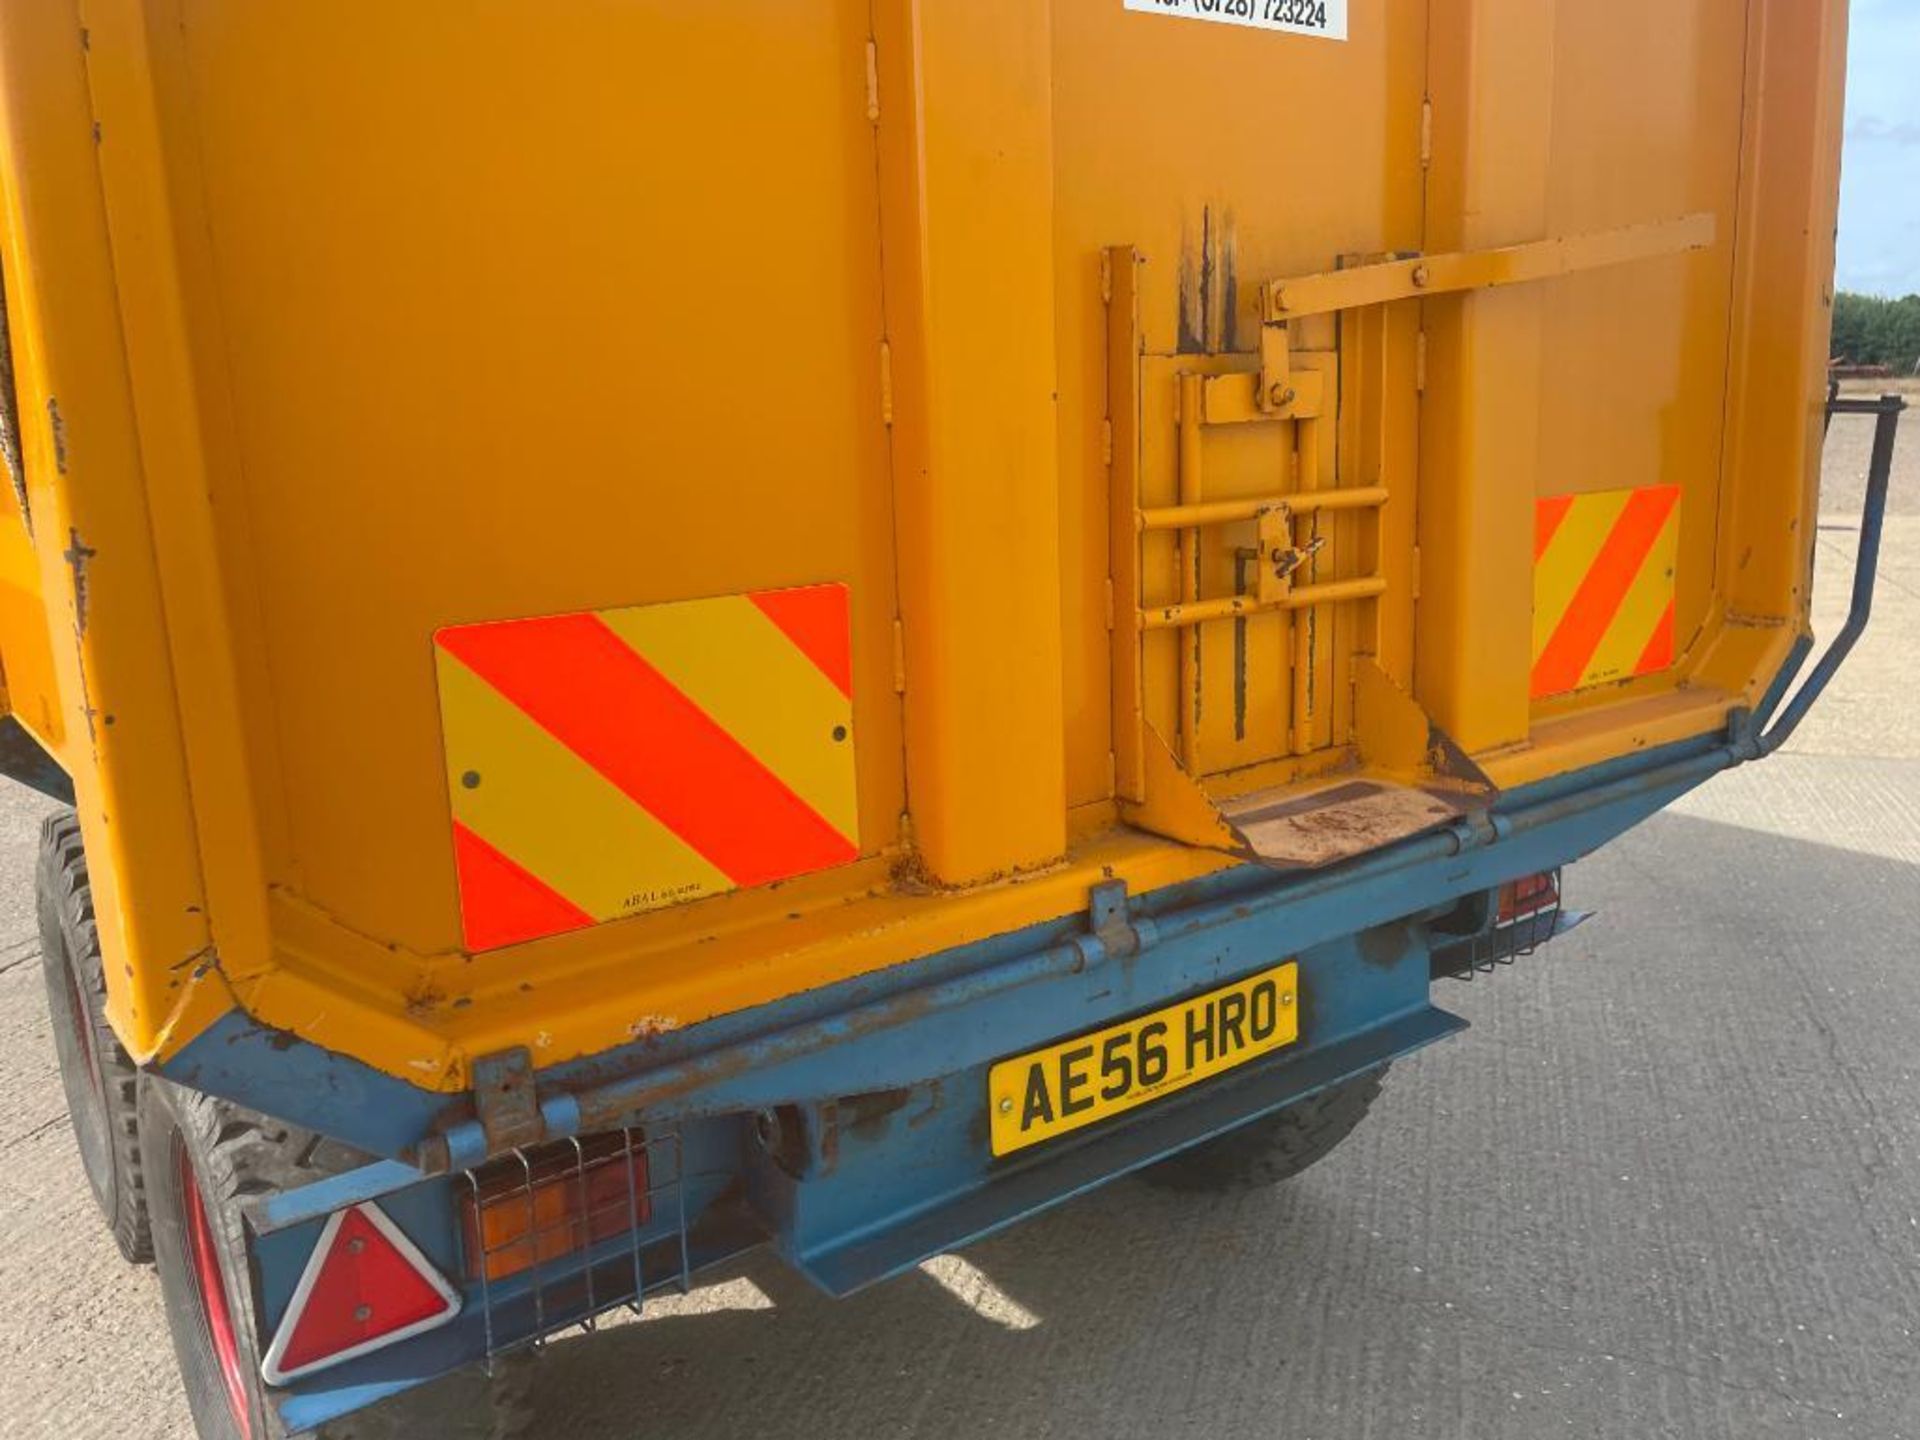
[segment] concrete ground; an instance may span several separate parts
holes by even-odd
[[[1874,632],[1788,755],[1721,779],[1571,873],[1571,897],[1599,920],[1497,979],[1441,992],[1474,1030],[1397,1067],[1374,1118],[1334,1157],[1287,1188],[1224,1200],[1175,1197],[1127,1181],[903,1281],[836,1305],[756,1260],[641,1322],[554,1346],[533,1377],[545,1435],[576,1437],[833,1437],[1288,1440],[1607,1440],[1920,1439],[1920,740],[1912,656],[1920,641],[1920,432],[1905,445]],[[39,803],[10,787],[0,792],[0,1398],[0,1435],[170,1438],[189,1434],[151,1271],[123,1268],[93,1213],[74,1157],[47,1031],[29,893]],[[1821,633],[1831,633],[1846,587],[1865,428],[1835,433],[1821,546]],[[428,1405],[414,1433],[437,1433]]]

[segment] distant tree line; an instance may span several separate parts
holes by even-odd
[[[1896,300],[1842,292],[1835,297],[1831,354],[1836,359],[1856,364],[1889,366],[1901,375],[1912,374],[1920,363],[1920,295],[1912,295]]]

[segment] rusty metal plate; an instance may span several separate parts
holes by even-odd
[[[1221,815],[1254,859],[1281,868],[1319,868],[1440,827],[1460,817],[1465,794],[1454,799],[1441,792],[1358,778],[1303,794],[1293,787],[1256,792],[1221,806]]]

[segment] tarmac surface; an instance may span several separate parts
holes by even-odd
[[[1438,992],[1473,1030],[1396,1067],[1374,1115],[1339,1153],[1285,1188],[1231,1199],[1178,1197],[1127,1181],[851,1302],[828,1302],[759,1257],[636,1322],[552,1346],[530,1376],[541,1436],[810,1440],[820,1437],[1381,1440],[1920,1438],[1920,732],[1912,656],[1920,645],[1920,414],[1901,454],[1874,627],[1828,700],[1781,758],[1725,776],[1569,873],[1571,901],[1600,914],[1586,927],[1493,979]],[[152,1273],[120,1264],[78,1171],[48,1034],[30,892],[40,800],[13,786],[0,789],[0,1238],[0,1436],[179,1437],[190,1435]],[[1866,421],[1835,429],[1821,535],[1820,634],[1835,629],[1848,584]],[[415,1407],[412,1434],[437,1435],[459,1383]]]

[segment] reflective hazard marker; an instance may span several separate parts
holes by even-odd
[[[1674,609],[1680,511],[1678,485],[1656,486],[1541,499],[1536,506],[1532,696],[1540,699],[1669,669],[1675,660]]]
[[[852,718],[849,596],[842,584],[443,629],[435,643],[463,928],[468,949],[487,950],[846,863],[859,855]]]
[[[461,1309],[461,1295],[378,1206],[369,1201],[332,1214],[325,1225],[263,1360],[262,1373],[269,1384],[279,1385],[423,1333],[453,1319]]]

